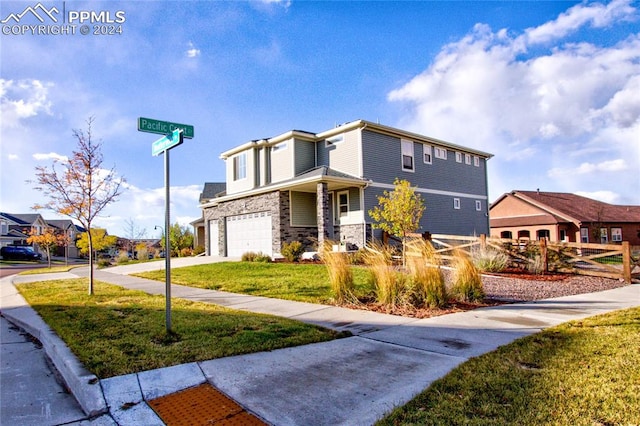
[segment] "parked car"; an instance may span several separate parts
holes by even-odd
[[[4,260],[30,260],[37,261],[42,258],[41,254],[34,251],[32,247],[26,246],[5,246],[0,249],[0,254]]]

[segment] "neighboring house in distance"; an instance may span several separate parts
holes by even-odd
[[[78,247],[76,246],[76,242],[80,236],[80,234],[87,231],[82,227],[75,224],[69,219],[62,219],[60,220],[47,220],[47,224],[52,227],[58,232],[66,234],[69,242],[68,246],[64,247],[57,247],[53,255],[62,257],[65,256],[69,258],[80,258],[80,253]]]
[[[40,235],[48,225],[44,218],[39,214],[17,214],[0,212],[0,246],[17,245],[31,245],[27,241],[32,231]],[[38,247],[33,248],[38,251]]]
[[[68,257],[80,257],[75,243],[80,233],[84,232],[84,228],[74,224],[71,220],[46,220],[39,214],[24,214],[0,213],[0,246],[15,245],[31,245],[27,241],[32,230],[39,234],[43,233],[46,228],[52,227],[58,232],[65,232],[70,238]],[[53,255],[60,256],[65,256],[64,247],[59,247]],[[35,251],[39,251],[38,247],[34,246]]]
[[[545,237],[552,241],[592,243],[613,243],[628,241],[632,245],[640,245],[640,206],[630,206],[614,205],[569,193],[564,193],[533,191],[512,191],[501,196],[490,206],[490,216],[491,236],[505,238],[524,239],[540,239]]]
[[[308,246],[326,239],[338,241],[362,248],[369,239],[381,237],[381,230],[373,230],[368,211],[378,204],[377,198],[386,190],[393,190],[395,178],[407,179],[424,199],[426,210],[420,224],[420,232],[443,233],[460,235],[489,234],[487,175],[486,161],[493,155],[414,133],[358,119],[320,133],[293,130],[268,139],[254,140],[222,153],[221,158],[226,162],[226,187],[216,195],[205,186],[200,202],[207,254],[237,256],[249,251],[262,252],[272,256],[278,253],[284,242],[300,241]]]

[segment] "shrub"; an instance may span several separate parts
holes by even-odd
[[[297,241],[294,241],[290,243],[283,243],[281,249],[281,253],[287,261],[292,262],[298,262],[301,256],[304,251],[304,248],[301,242]]]
[[[205,247],[202,245],[197,245],[193,251],[193,255],[197,256],[203,253],[205,253]]]
[[[354,286],[353,274],[351,269],[349,256],[343,252],[334,252],[332,248],[335,242],[325,241],[320,255],[327,268],[329,276],[332,292],[335,299],[338,303],[342,303],[348,300],[356,300],[353,294]]]
[[[128,251],[120,250],[117,257],[116,258],[116,264],[125,264],[129,262],[130,260]]]
[[[109,267],[111,264],[110,260],[105,258],[100,258],[97,263],[99,268],[102,268]]]
[[[266,263],[268,263],[272,261],[271,257],[268,255],[261,252],[258,252],[254,258],[253,262]]]
[[[473,263],[471,259],[463,251],[455,250],[452,265],[454,269],[453,274],[453,281],[452,292],[459,300],[466,301],[476,301],[481,300],[484,296],[484,291],[479,270]]]
[[[423,239],[416,239],[407,243],[407,266],[411,276],[411,289],[410,302],[417,307],[426,306],[431,308],[442,307],[447,303],[446,287],[444,277],[440,268],[440,261],[431,243]]]
[[[364,257],[365,264],[369,265],[376,290],[376,295],[378,302],[388,306],[396,306],[402,295],[401,289],[404,280],[398,280],[396,272],[392,264],[392,253],[389,247],[374,243],[371,247],[367,247],[367,251]]]
[[[138,260],[148,260],[149,254],[149,252],[146,247],[139,247],[136,254]]]
[[[246,252],[242,254],[241,259],[241,261],[252,262],[253,262],[258,254],[255,252],[249,251],[251,252]]]
[[[241,259],[242,261],[251,262],[257,262],[266,263],[271,262],[271,257],[268,255],[261,252],[253,252],[249,251],[251,252],[246,252],[242,254]]]
[[[503,252],[495,249],[484,247],[486,248],[473,249],[471,255],[472,261],[475,266],[482,271],[491,272],[500,272],[507,268],[510,260],[509,256]]]
[[[189,257],[193,255],[193,249],[189,247],[186,247],[179,250],[179,257]]]

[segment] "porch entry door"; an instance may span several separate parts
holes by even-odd
[[[273,238],[272,229],[272,220],[270,212],[260,212],[226,217],[227,256],[232,257],[240,257],[247,252],[260,252],[268,255],[273,256],[272,242]]]
[[[211,220],[209,223],[209,256],[219,256],[219,235],[218,220]]]

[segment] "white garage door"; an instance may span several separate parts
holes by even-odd
[[[211,220],[209,223],[209,243],[210,247],[209,254],[212,256],[219,256],[219,235],[218,220]]]
[[[254,213],[227,217],[226,221],[227,229],[227,255],[231,257],[240,257],[243,253],[250,252],[261,252],[272,257],[272,220],[269,212]]]

